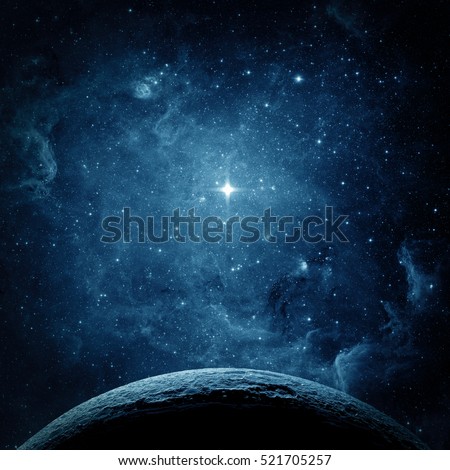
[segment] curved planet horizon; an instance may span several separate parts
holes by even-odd
[[[94,398],[72,409],[48,425],[19,448],[24,450],[55,449],[198,449],[270,449],[427,449],[426,445],[404,427],[372,407],[337,390],[303,379],[273,372],[231,368],[188,370],[144,379],[110,391]],[[293,432],[271,432],[280,429]],[[195,432],[185,432],[192,428]]]

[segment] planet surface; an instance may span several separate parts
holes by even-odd
[[[82,403],[56,419],[23,444],[20,449],[421,449],[428,448],[416,436],[389,417],[372,407],[342,392],[302,378],[266,371],[233,368],[188,370],[151,377],[114,389]]]

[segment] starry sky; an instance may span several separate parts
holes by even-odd
[[[185,369],[211,367],[245,367],[270,370],[300,376],[345,391],[395,418],[434,448],[449,448],[450,324],[446,288],[449,270],[447,141],[444,121],[448,84],[446,53],[448,7],[444,1],[191,1],[7,1],[3,3],[0,33],[0,181],[0,398],[0,448],[14,448],[66,410],[102,392],[148,376]],[[135,231],[132,243],[102,244],[102,219],[130,207],[134,215],[159,217],[194,207],[202,217],[261,216],[265,208],[299,220],[308,215],[322,215],[326,205],[349,217],[343,227],[350,243],[272,243],[262,240],[255,243],[137,243]],[[228,183],[239,190],[227,196],[217,189]]]

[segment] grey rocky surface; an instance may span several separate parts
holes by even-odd
[[[56,419],[22,445],[21,449],[189,449],[236,449],[243,448],[254,449],[418,449],[426,447],[416,436],[389,417],[370,406],[344,393],[308,380],[274,372],[245,369],[199,369],[166,374],[145,379],[114,389],[82,403]]]

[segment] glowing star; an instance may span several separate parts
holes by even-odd
[[[234,189],[228,182],[219,190],[222,191],[226,196],[228,200],[231,194],[231,193],[235,191],[235,187]]]
[[[294,81],[297,83],[299,83],[303,81],[303,79],[300,75],[296,75],[294,78]]]

